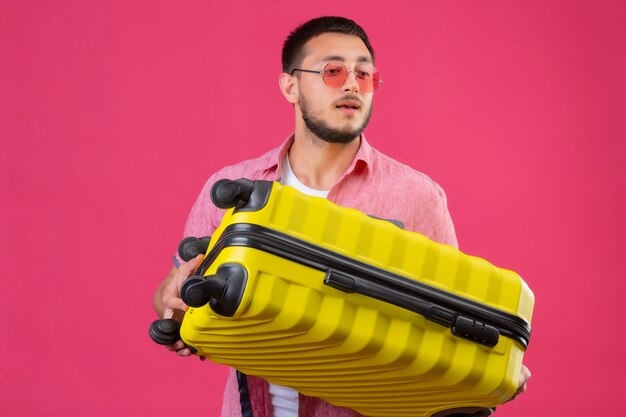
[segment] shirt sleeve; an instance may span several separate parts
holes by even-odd
[[[207,181],[203,187],[191,209],[186,221],[183,234],[183,238],[191,236],[196,237],[203,237],[210,236],[217,227],[224,211],[216,207],[212,202],[210,196],[210,191],[212,186],[217,179],[217,174],[213,174]],[[176,253],[173,260],[174,266],[178,267],[183,262],[178,253]]]
[[[435,204],[431,212],[432,216],[431,220],[432,228],[432,240],[458,248],[458,241],[456,235],[455,230],[447,205],[447,198],[443,189],[439,185],[435,184],[436,195],[434,200]]]

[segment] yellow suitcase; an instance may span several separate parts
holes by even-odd
[[[270,381],[372,417],[447,416],[453,409],[476,410],[493,407],[509,399],[515,392],[524,353],[530,337],[530,322],[534,301],[533,293],[518,275],[420,235],[321,198],[311,197],[273,181],[219,180],[212,189],[212,202],[223,208],[230,207],[210,241],[188,238],[181,242],[180,253],[186,260],[206,251],[206,258],[196,273],[183,284],[180,294],[189,307],[180,328],[180,337],[198,355]],[[150,329],[153,340],[165,344],[178,338],[177,322],[157,320]]]

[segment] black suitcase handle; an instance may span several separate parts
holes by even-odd
[[[353,275],[331,269],[327,270],[324,280],[324,284],[347,293],[356,293],[388,303],[417,313],[432,321],[450,328],[453,334],[493,348],[499,341],[499,330],[487,324],[459,314],[451,310],[417,297],[416,296],[371,280],[367,280]]]
[[[495,413],[496,408],[495,407],[487,409],[488,408],[473,407],[464,408],[452,409],[439,412],[432,415],[431,417],[486,417],[490,416]]]

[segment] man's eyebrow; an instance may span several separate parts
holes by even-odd
[[[345,62],[345,58],[342,56],[334,55],[330,55],[332,56],[327,56],[322,59],[321,61],[334,61]],[[360,56],[357,58],[357,62],[370,62],[371,64],[371,58],[368,56]]]

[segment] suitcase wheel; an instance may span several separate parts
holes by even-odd
[[[212,186],[210,196],[213,203],[219,208],[226,209],[234,207],[241,201],[247,201],[249,200],[255,182],[245,179],[234,180],[223,179],[218,181]]]
[[[219,299],[223,293],[226,286],[226,280],[218,274],[207,276],[206,278],[198,276],[192,276],[186,279],[181,288],[181,298],[189,307],[200,307],[205,305],[213,298]]]
[[[149,334],[153,341],[161,345],[169,345],[173,344],[180,339],[180,324],[178,321],[171,319],[163,319],[161,320],[157,320],[152,323],[149,329]]]
[[[199,238],[193,237],[187,237],[181,241],[178,247],[178,252],[180,257],[186,262],[190,261],[200,254],[205,254],[207,250],[210,241],[210,237]]]

